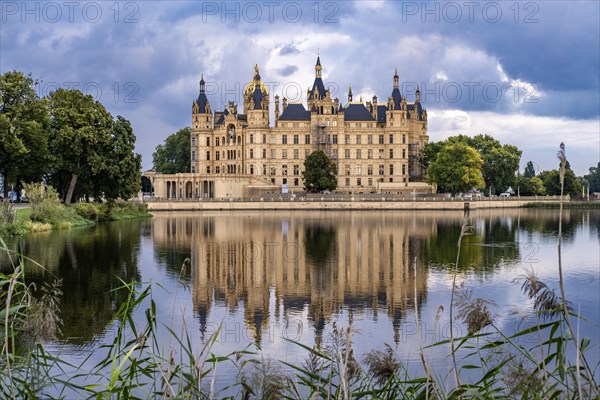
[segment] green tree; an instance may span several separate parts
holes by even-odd
[[[528,178],[523,175],[517,179],[518,190],[521,196],[528,196],[545,195],[545,188],[542,179],[539,177],[533,176],[535,177]]]
[[[540,173],[539,177],[543,182],[547,195],[561,195],[560,184],[560,177],[559,170],[552,170],[550,171],[544,171]],[[564,195],[580,196],[582,192],[582,187],[580,182],[577,178],[572,170],[566,168],[564,179]]]
[[[191,151],[191,129],[186,127],[169,136],[165,139],[164,143],[157,146],[153,155],[153,169],[164,174],[185,173],[190,172],[191,168],[191,160],[190,155]]]
[[[27,76],[16,70],[0,75],[0,172],[4,177],[4,195],[6,196],[11,182],[20,187],[23,182],[30,181],[39,181],[47,172],[49,164],[49,154],[47,145],[50,120],[47,111],[47,104],[44,99],[40,99],[34,89],[36,83],[30,75]]]
[[[304,163],[305,170],[302,175],[305,190],[317,190],[319,191],[328,190],[332,191],[336,189],[337,185],[337,165],[331,161],[324,152],[319,150],[312,153],[307,157]]]
[[[533,164],[532,161],[528,161],[528,162],[526,165],[523,175],[524,178],[533,178],[535,175],[535,169]]]
[[[139,192],[141,185],[141,156],[134,152],[136,139],[130,122],[121,116],[118,116],[114,124],[112,134],[107,145],[101,155],[97,153],[93,156],[100,156],[104,160],[96,160],[103,166],[95,170],[94,178],[94,196],[103,196],[110,201],[119,198],[126,199],[130,198]]]
[[[428,182],[437,184],[440,190],[454,193],[467,191],[473,188],[481,188],[485,185],[481,173],[481,169],[483,162],[477,151],[463,142],[448,143],[437,155],[434,161],[430,163],[427,173]]]
[[[52,123],[49,147],[53,156],[53,167],[52,180],[65,202],[70,203],[74,195],[78,197],[98,194],[98,190],[94,188],[98,183],[94,181],[108,168],[106,164],[113,161],[106,157],[106,152],[110,145],[114,122],[110,114],[101,103],[77,90],[59,89],[49,95],[49,107]]]
[[[589,170],[589,174],[584,176],[585,179],[589,185],[589,192],[591,193],[596,192],[600,192],[600,163],[599,161],[596,167],[590,167]]]

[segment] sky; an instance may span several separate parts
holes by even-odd
[[[143,169],[151,169],[153,149],[169,135],[191,124],[191,106],[198,93],[200,76],[204,76],[212,110],[221,110],[231,100],[240,103],[244,87],[252,79],[256,63],[272,98],[277,94],[294,102],[306,102],[306,91],[314,79],[314,67],[318,53],[323,67],[323,80],[333,96],[345,102],[350,84],[355,99],[371,100],[375,94],[382,103],[391,95],[394,71],[397,67],[402,93],[410,103],[419,84],[422,103],[428,112],[430,141],[438,141],[457,134],[490,134],[503,143],[516,145],[522,150],[521,169],[531,160],[538,171],[554,169],[559,165],[556,156],[560,142],[565,142],[568,160],[576,174],[583,175],[600,161],[600,1],[387,1],[189,1],[0,1],[0,73],[13,70],[29,73],[39,82],[35,88],[41,97],[58,88],[77,88],[101,101],[113,116],[121,115],[132,122],[137,139],[136,150],[143,156]]]

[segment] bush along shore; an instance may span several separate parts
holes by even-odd
[[[0,202],[0,235],[8,236],[17,235],[33,232],[41,232],[76,227],[93,225],[99,222],[105,222],[150,217],[146,204],[119,201],[100,203],[77,203],[73,205],[65,205],[61,204],[58,194],[52,187],[45,188],[40,185],[27,185],[27,192],[30,202],[30,207],[17,209],[6,200]]]

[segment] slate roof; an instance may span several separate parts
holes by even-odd
[[[323,99],[325,96],[325,92],[326,90],[323,82],[321,78],[315,78],[312,89],[309,95],[309,99],[311,99],[315,98],[315,89],[317,89],[318,87],[319,95],[318,99]]]
[[[345,110],[344,115],[344,121],[376,121],[371,114],[363,104],[349,104]]]
[[[204,88],[205,82],[203,78],[202,78],[200,82],[200,92],[197,101],[199,105],[200,113],[204,113],[206,108],[206,105],[208,102],[207,96],[206,96]]]
[[[310,121],[311,117],[310,112],[306,110],[302,104],[288,104],[288,105],[279,118],[279,120],[287,120],[292,121],[290,120],[297,121],[299,120],[304,121]]]
[[[386,123],[386,116],[387,106],[383,105],[378,105],[377,108],[377,122],[380,123]]]
[[[410,111],[411,111],[415,110],[415,106],[416,107],[418,119],[419,121],[422,120],[422,111],[423,111],[420,101],[419,103],[413,104],[407,104],[407,119],[410,119]]]
[[[394,110],[398,110],[401,109],[401,105],[400,105],[402,97],[400,92],[398,88],[394,88],[391,95],[394,101]]]

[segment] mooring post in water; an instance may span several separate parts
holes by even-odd
[[[470,205],[469,202],[465,202],[464,205],[464,216],[469,216],[470,209]]]

